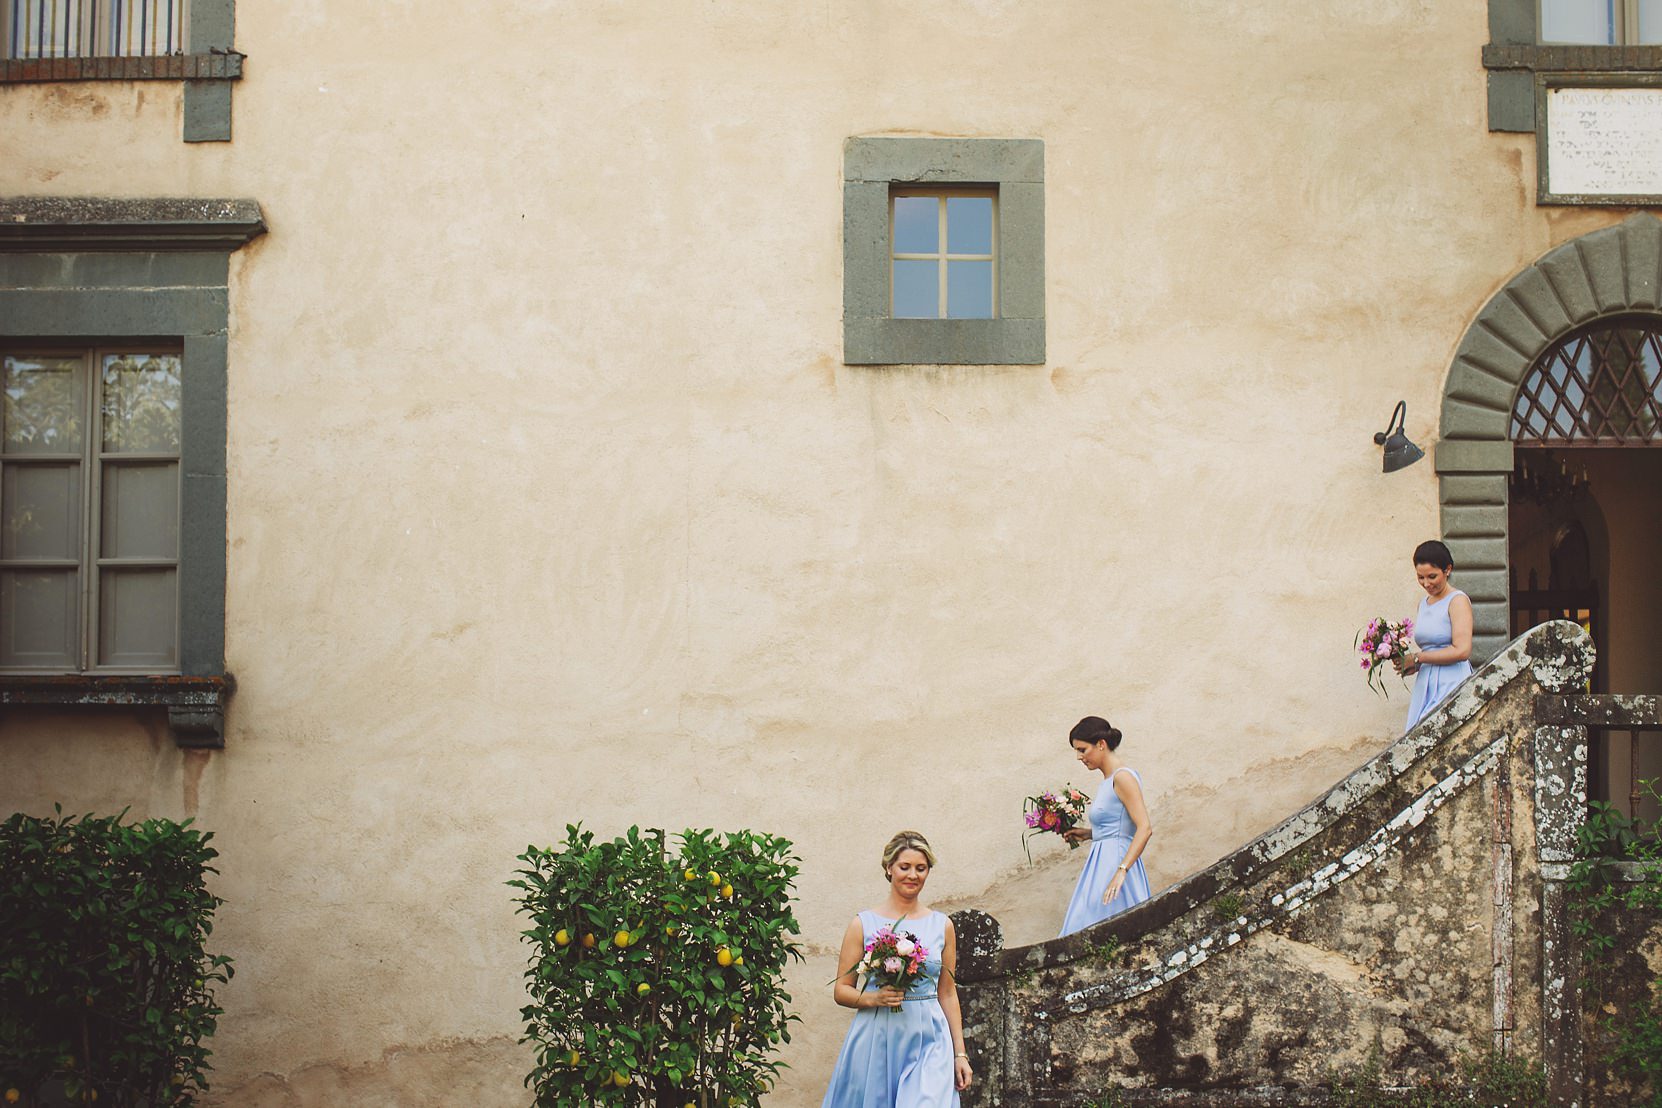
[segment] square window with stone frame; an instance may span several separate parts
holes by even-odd
[[[1036,365],[1045,362],[1044,281],[1044,144],[1038,139],[962,139],[862,136],[849,138],[844,144],[843,277],[844,363],[854,365]]]
[[[75,347],[18,347],[0,350],[3,410],[0,414],[0,671],[15,673],[173,673],[179,670],[179,587],[182,357],[178,348],[149,344]]]
[[[186,53],[187,0],[0,0],[0,40],[4,45],[6,59],[155,56]]]

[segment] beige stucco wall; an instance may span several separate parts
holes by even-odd
[[[1062,741],[1080,714],[1105,713],[1128,734],[1122,753],[1145,775],[1157,828],[1149,866],[1164,885],[1273,823],[1399,732],[1407,697],[1376,701],[1352,663],[1351,634],[1372,614],[1407,614],[1417,598],[1407,553],[1438,526],[1432,466],[1382,477],[1371,435],[1406,398],[1411,438],[1430,447],[1445,369],[1468,320],[1507,277],[1546,249],[1622,214],[1533,208],[1533,139],[1485,131],[1482,2],[1274,5],[1216,0],[1171,3],[569,2],[443,4],[243,4],[236,43],[249,56],[230,145],[181,144],[178,90],[159,83],[0,88],[0,194],[255,197],[272,230],[232,260],[228,661],[239,682],[224,753],[182,755],[153,723],[15,712],[0,721],[0,810],[95,809],[197,817],[222,847],[220,949],[238,961],[214,1051],[233,1103],[519,1103],[519,945],[505,881],[526,842],[549,842],[564,824],[764,827],[798,842],[808,962],[795,978],[804,1020],[778,1105],[815,1104],[846,1019],[822,987],[845,918],[882,895],[874,856],[891,830],[923,828],[943,856],[929,891],[952,906],[987,905],[1021,942],[1054,930],[1079,856],[1051,848],[1029,869],[1015,822],[1024,793],[1082,775]],[[1036,137],[1046,142],[1048,364],[1042,367],[877,369],[841,365],[840,144],[869,133]]]

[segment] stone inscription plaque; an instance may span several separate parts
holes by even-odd
[[[1561,87],[1546,89],[1547,137],[1545,192],[1562,197],[1662,197],[1662,88]]]

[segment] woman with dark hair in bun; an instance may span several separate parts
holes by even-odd
[[[1470,663],[1473,637],[1473,609],[1467,594],[1451,586],[1454,563],[1450,549],[1442,542],[1433,540],[1421,543],[1412,554],[1417,580],[1426,595],[1420,602],[1412,630],[1419,652],[1395,663],[1399,673],[1416,677],[1405,730],[1411,729],[1474,671]]]
[[[1080,762],[1088,769],[1099,771],[1104,778],[1086,812],[1089,826],[1077,826],[1064,834],[1071,841],[1092,843],[1064,919],[1061,935],[1067,935],[1117,914],[1150,897],[1149,885],[1141,856],[1153,832],[1137,773],[1124,764],[1116,753],[1123,735],[1103,718],[1087,716],[1073,728],[1068,739]]]

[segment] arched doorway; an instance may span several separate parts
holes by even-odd
[[[1594,691],[1662,691],[1662,686],[1662,552],[1662,220],[1638,216],[1564,244],[1516,276],[1491,299],[1468,330],[1448,375],[1437,454],[1444,537],[1453,549],[1477,618],[1475,653],[1486,659],[1513,635],[1546,618],[1571,618],[1588,626],[1600,651]],[[1662,776],[1662,736],[1633,737],[1623,734],[1595,744],[1589,791],[1627,807],[1634,780]]]

